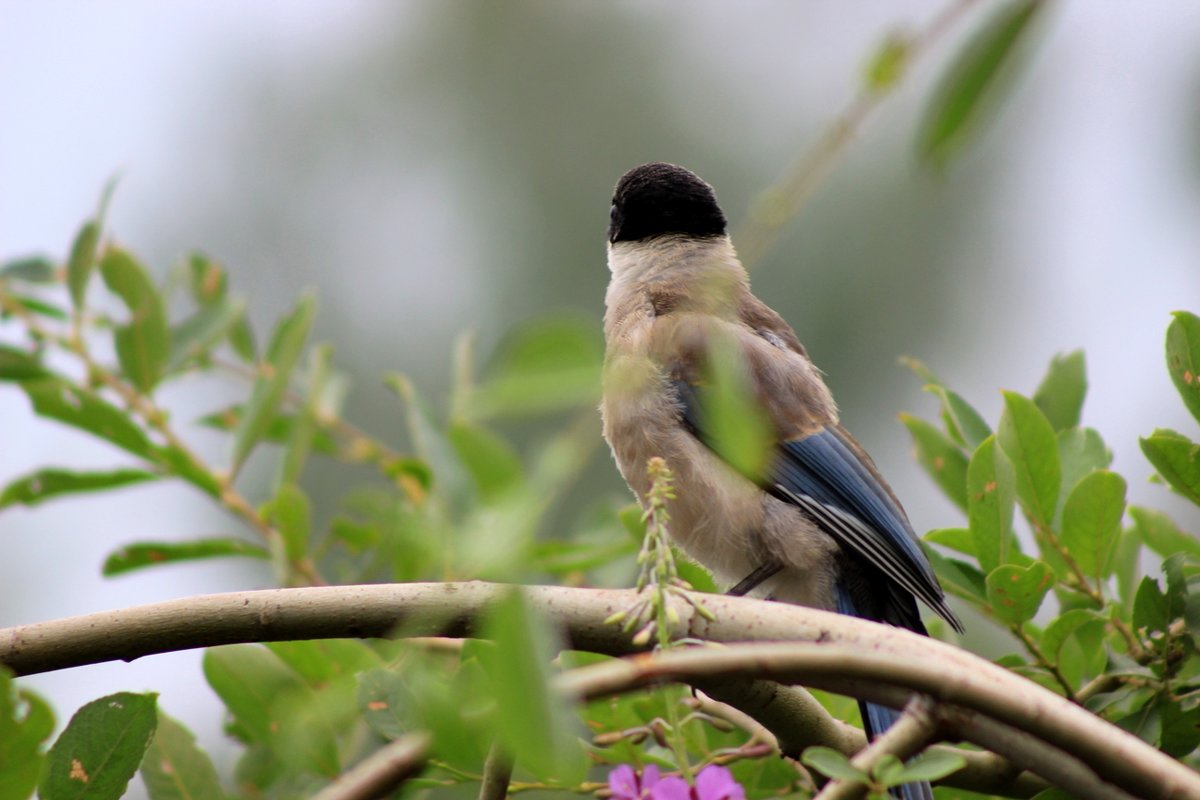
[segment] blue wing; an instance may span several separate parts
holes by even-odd
[[[889,591],[885,601],[893,613],[887,615],[888,621],[924,632],[911,598],[919,598],[960,632],[963,627],[948,606],[934,574],[903,512],[845,433],[838,428],[828,427],[803,438],[779,443],[765,476],[752,476],[767,492],[800,508],[826,532],[889,579],[890,585],[904,592]],[[698,409],[696,387],[683,381],[675,382],[684,422],[701,441],[707,440]]]

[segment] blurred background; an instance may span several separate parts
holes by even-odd
[[[513,328],[547,311],[582,316],[600,326],[606,281],[604,237],[611,186],[628,167],[654,159],[684,164],[711,181],[736,227],[755,197],[813,142],[858,89],[867,58],[890,31],[920,27],[945,6],[945,0],[607,2],[304,0],[241,2],[4,0],[0,16],[0,259],[45,252],[60,260],[111,175],[121,178],[108,218],[111,233],[162,275],[187,251],[199,247],[227,266],[262,332],[308,286],[321,298],[315,337],[335,344],[335,361],[355,379],[346,416],[386,440],[400,440],[401,411],[380,380],[385,371],[404,371],[435,401],[445,396],[454,337],[473,328],[483,361]],[[1056,5],[1000,114],[974,144],[943,172],[920,166],[914,136],[939,74],[994,3],[982,2],[919,63],[754,272],[755,290],[790,321],[828,377],[849,428],[864,442],[909,508],[917,531],[959,524],[960,517],[915,464],[897,412],[935,413],[935,402],[897,359],[916,355],[994,421],[1003,387],[1031,393],[1053,354],[1084,347],[1091,387],[1083,421],[1103,433],[1135,501],[1168,508],[1191,531],[1200,523],[1156,485],[1136,443],[1154,424],[1196,434],[1164,370],[1163,337],[1172,309],[1200,310],[1200,5],[1154,0],[1133,4],[1106,0]],[[269,587],[267,570],[229,561],[199,563],[102,580],[99,563],[120,542],[225,533],[234,524],[188,488],[154,487],[0,513],[0,627],[206,591]],[[218,705],[202,679],[197,652],[29,678],[65,718],[82,703],[115,689],[159,691],[164,709],[187,722],[215,755],[223,751]],[[111,466],[112,451],[32,415],[23,393],[0,387],[0,483],[42,465]],[[167,386],[162,397],[183,418],[231,401],[237,390],[207,384]],[[587,496],[624,498],[627,491],[599,447],[587,472]],[[197,431],[199,449],[219,461],[226,440]]]

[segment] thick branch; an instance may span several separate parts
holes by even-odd
[[[598,666],[613,667],[613,687],[627,688],[667,680],[695,681],[707,692],[728,701],[711,683],[718,676],[767,677],[840,691],[900,707],[914,691],[992,717],[1055,744],[1140,797],[1200,797],[1200,776],[1064,699],[969,653],[925,637],[841,615],[751,599],[709,596],[704,603],[717,617],[711,622],[697,616],[684,620],[689,636],[713,642],[790,641],[794,644],[676,651],[658,657]],[[0,662],[21,675],[189,648],[233,643],[351,637],[467,635],[480,612],[510,587],[474,582],[303,588],[202,596],[0,630]],[[602,620],[635,602],[632,591],[529,587],[524,589],[532,605],[562,627],[575,648],[617,655],[634,652],[627,635]],[[608,691],[601,681],[594,692]]]
[[[373,800],[391,796],[402,783],[423,769],[426,763],[431,740],[428,734],[412,734],[388,743],[343,774],[314,796],[313,800]]]

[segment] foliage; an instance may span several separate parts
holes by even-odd
[[[518,582],[557,580],[569,585],[627,583],[640,562],[647,600],[609,620],[627,621],[639,644],[674,645],[675,600],[707,613],[691,591],[713,588],[706,574],[671,553],[665,502],[645,510],[601,501],[572,516],[563,502],[596,447],[594,419],[603,346],[592,322],[563,317],[539,320],[516,332],[481,372],[468,337],[455,352],[453,389],[445,403],[432,403],[403,375],[388,376],[406,421],[407,443],[401,448],[362,431],[341,416],[348,387],[328,344],[311,342],[317,299],[303,295],[260,342],[223,266],[201,254],[190,255],[160,283],[133,253],[104,238],[107,191],[96,214],[82,225],[64,260],[27,257],[0,266],[0,320],[20,341],[0,345],[0,389],[24,392],[34,413],[113,446],[112,467],[82,472],[67,466],[43,466],[0,489],[0,509],[167,480],[189,485],[229,512],[237,528],[189,541],[136,541],[117,546],[102,566],[106,576],[209,558],[267,559],[281,585],[486,578]],[[429,765],[409,786],[447,794],[482,781],[498,761],[514,762],[510,790],[598,791],[609,773],[714,775],[723,766],[750,798],[813,791],[815,777],[677,686],[590,701],[572,714],[549,691],[553,673],[593,663],[603,656],[562,650],[557,634],[514,594],[491,611],[478,640],[327,640],[213,647],[204,656],[204,677],[226,709],[226,731],[242,748],[232,775],[222,776],[185,727],[162,712],[153,694],[116,693],[83,706],[51,745],[55,717],[45,701],[0,674],[0,797],[119,797],[138,769],[150,797],[291,797],[312,795],[385,744],[422,730],[432,734]],[[995,426],[922,364],[910,362],[941,406],[938,421],[904,416],[919,462],[966,518],[962,525],[929,532],[930,554],[943,585],[1019,648],[1002,662],[1194,766],[1200,761],[1200,666],[1192,633],[1200,615],[1200,542],[1160,510],[1126,505],[1126,487],[1099,432],[1081,425],[1087,378],[1082,352],[1058,358],[1031,396],[1009,391]],[[1008,3],[965,49],[930,110],[921,147],[938,164],[962,146],[1043,4]],[[943,777],[958,768],[960,757],[939,751],[905,763],[887,757],[866,773],[835,752],[814,747],[803,758],[818,774],[865,782],[876,792],[908,781]],[[1155,430],[1140,441],[1146,457],[1172,491],[1200,504],[1200,446],[1175,431]],[[245,400],[180,423],[161,399],[163,387],[195,375],[220,375],[243,383]],[[1188,409],[1200,420],[1200,318],[1179,311],[1167,332],[1167,368]],[[893,34],[870,64],[865,91],[875,97],[893,89],[924,42]],[[371,476],[327,510],[305,482],[308,463],[324,458]],[[229,456],[218,465],[201,458],[192,441],[211,429],[229,435]],[[250,498],[251,477],[266,452],[275,464],[264,495]],[[533,445],[518,448],[511,431],[532,421],[539,424]],[[669,465],[657,464],[655,498],[670,498]],[[1161,578],[1139,572],[1148,552],[1164,559]],[[830,711],[845,716],[851,703],[821,695]]]

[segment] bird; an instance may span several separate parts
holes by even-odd
[[[605,297],[602,429],[620,473],[644,506],[652,485],[646,466],[652,457],[664,458],[673,476],[674,499],[669,501],[670,536],[680,550],[711,572],[717,584],[735,595],[750,595],[832,611],[928,634],[916,605],[919,599],[957,631],[962,631],[901,504],[863,447],[842,427],[831,391],[790,325],[751,291],[748,275],[735,250],[713,188],[694,173],[677,165],[655,162],[632,168],[616,184],[609,212],[607,259],[610,277]],[[892,708],[860,701],[864,728],[870,739],[886,730],[900,715]],[[933,797],[928,783],[909,783],[893,793],[907,800]],[[738,453],[731,437],[763,439]],[[758,419],[721,420],[720,410],[731,413]],[[720,402],[739,393],[749,403]]]

